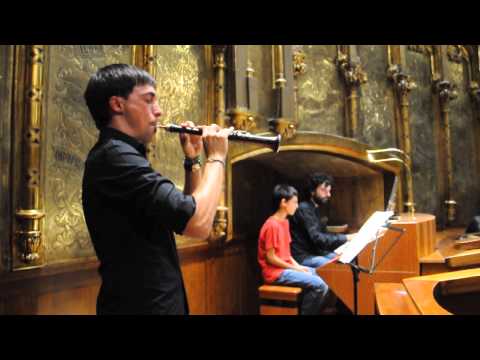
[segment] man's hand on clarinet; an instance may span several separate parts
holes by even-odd
[[[206,156],[207,160],[220,160],[224,162],[226,158],[228,150],[228,136],[233,132],[233,127],[229,128],[221,129],[217,124],[213,124],[208,126],[202,126],[202,138]]]
[[[185,157],[190,158],[188,159],[193,159],[201,155],[202,150],[203,146],[202,136],[189,134],[185,133],[180,133],[179,136],[182,147]],[[186,121],[179,124],[183,127],[195,127],[194,123],[190,121]]]

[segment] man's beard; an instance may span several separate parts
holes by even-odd
[[[312,198],[314,202],[318,205],[323,205],[327,203],[328,203],[328,198],[322,198],[315,195],[313,195]]]

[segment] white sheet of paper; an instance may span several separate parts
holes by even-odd
[[[357,234],[354,240],[346,243],[335,250],[336,253],[341,253],[339,261],[343,263],[349,263],[362,251],[367,244],[375,240],[378,231],[382,226],[386,224],[387,220],[393,215],[393,211],[376,211],[363,225]]]

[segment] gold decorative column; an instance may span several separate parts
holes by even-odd
[[[134,60],[138,61],[139,57],[141,62],[140,67],[146,71],[156,80],[156,63],[155,65],[157,59],[154,45],[143,45],[141,49],[135,49],[134,56]],[[146,146],[146,151],[147,157],[150,162],[153,162],[156,157],[157,151],[157,147],[158,139],[160,132],[156,131],[153,138]]]
[[[225,110],[227,123],[237,130],[248,131],[250,132],[256,130],[257,126],[256,119],[257,116],[251,106],[255,102],[256,94],[254,94],[254,80],[253,75],[254,71],[248,59],[248,45],[230,45],[226,54],[219,56],[222,58],[217,60],[225,64],[227,53],[229,56],[230,65],[229,73],[234,76],[230,78],[232,82],[229,86],[230,91],[229,96],[230,100],[228,105],[223,106],[229,110]],[[227,45],[218,45],[214,48],[223,47],[227,50]]]
[[[478,108],[480,109],[480,87],[477,81],[471,81],[470,84],[470,88],[469,86],[470,93],[474,100]]]
[[[339,45],[337,48],[337,65],[344,80],[347,92],[346,103],[347,101],[347,116],[345,130],[345,136],[354,138],[358,136],[358,88],[368,80],[367,75],[361,68],[360,60],[357,54],[356,45],[350,45],[346,48]]]
[[[155,67],[156,57],[155,52],[154,45],[145,45],[143,51],[143,53],[144,63],[143,63],[145,70],[151,74],[153,78],[157,78],[155,76]]]
[[[225,114],[226,110],[225,99],[225,73],[226,69],[225,58],[225,54],[227,49],[227,45],[217,45],[212,47],[214,55],[214,63],[213,65],[215,73],[214,96],[214,122],[221,127],[225,127]],[[218,245],[226,241],[227,224],[228,214],[228,207],[225,206],[226,202],[226,195],[225,186],[224,186],[217,209],[213,225],[213,228],[208,240],[211,245]],[[225,169],[225,184],[227,183],[229,175]]]
[[[293,51],[293,71],[295,83],[294,89],[295,115],[295,121],[298,125],[299,118],[298,111],[299,106],[298,105],[298,88],[297,84],[298,80],[298,77],[306,73],[306,69],[307,67],[305,61],[306,56],[304,52],[300,49]]]
[[[288,114],[286,114],[287,104],[287,100],[285,94],[287,84],[287,80],[285,75],[284,46],[282,45],[272,45],[272,58],[273,64],[272,68],[273,72],[273,88],[276,93],[276,118],[269,120],[269,126],[271,130],[281,135],[283,139],[291,138],[296,134],[297,124],[288,118]]]
[[[476,45],[474,49],[472,49],[472,57],[474,60],[470,65],[470,72],[471,76],[470,83],[470,93],[474,98],[477,105],[477,109],[480,109],[480,88],[479,84],[480,78],[480,46]]]
[[[444,203],[446,207],[447,217],[447,223],[451,224],[456,219],[456,202],[453,198],[453,166],[452,153],[451,134],[449,114],[449,107],[451,101],[457,98],[457,94],[456,85],[447,80],[448,76],[448,69],[446,47],[444,46],[439,46],[440,51],[437,58],[441,65],[442,75],[435,73],[434,80],[434,90],[438,95],[440,107],[441,120],[444,126],[445,139],[446,155],[447,183],[447,197]]]
[[[42,116],[43,77],[44,63],[44,53],[45,49],[43,45],[32,45],[25,48],[26,66],[24,76],[25,92],[24,99],[23,118],[21,151],[20,189],[17,203],[16,216],[13,244],[13,269],[21,269],[42,266],[44,262],[44,247],[42,230],[45,213],[43,207],[43,195],[41,189]],[[22,57],[17,57],[18,62]]]
[[[389,64],[388,73],[388,77],[393,83],[396,96],[397,97],[400,109],[400,120],[401,122],[403,151],[406,155],[405,160],[405,168],[412,169],[411,157],[412,155],[410,129],[410,124],[409,109],[410,105],[408,96],[411,90],[415,89],[416,85],[410,77],[405,72],[406,63],[405,54],[405,46],[400,45],[394,49],[392,45],[387,46]],[[405,179],[407,191],[407,201],[405,204],[409,213],[414,215],[415,211],[413,181],[412,176],[405,176]],[[397,50],[395,56],[394,55],[394,50]]]

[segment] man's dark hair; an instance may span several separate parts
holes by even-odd
[[[298,196],[298,192],[294,187],[284,184],[279,184],[274,187],[273,194],[273,209],[276,211],[279,207],[282,199],[284,199],[288,201],[295,196],[299,197]]]
[[[84,94],[85,101],[94,120],[97,128],[101,129],[107,125],[111,119],[111,113],[109,101],[112,96],[119,96],[127,99],[136,85],[150,85],[156,88],[156,83],[153,77],[147,72],[134,66],[125,64],[112,64],[99,69],[90,79]]]
[[[312,191],[313,193],[317,188],[319,186],[323,184],[325,184],[325,186],[329,186],[329,185],[333,186],[334,182],[334,180],[332,176],[327,174],[321,173],[315,173],[310,176],[307,186],[309,196],[310,196]]]

